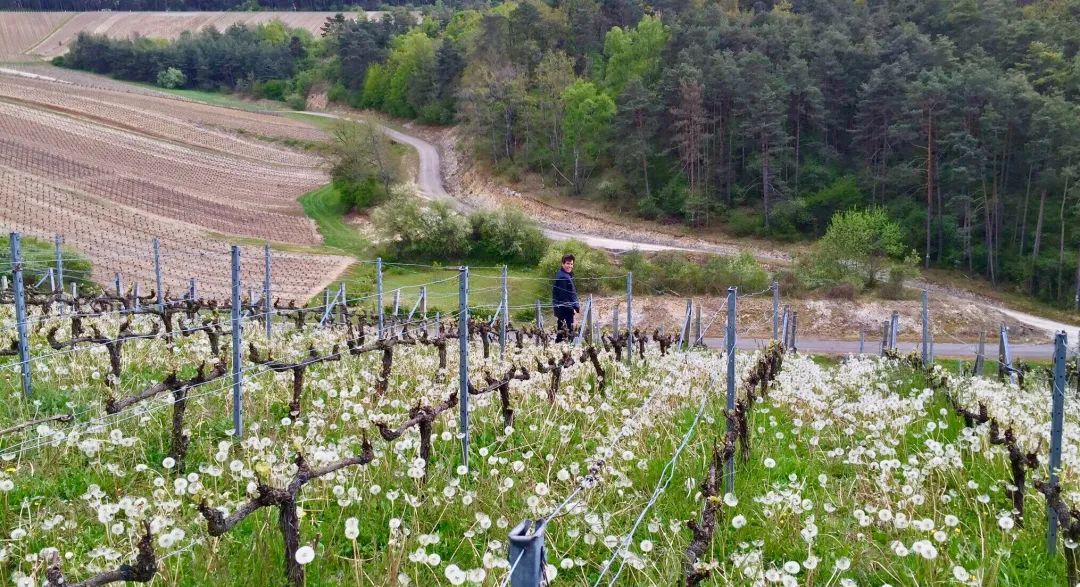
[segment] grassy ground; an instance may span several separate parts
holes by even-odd
[[[301,543],[314,546],[317,558],[307,567],[307,585],[376,584],[447,585],[447,565],[487,570],[479,585],[498,586],[506,573],[491,564],[505,559],[505,535],[521,518],[545,515],[576,487],[566,469],[584,474],[585,466],[629,419],[648,412],[618,443],[599,484],[582,494],[581,510],[557,516],[547,529],[548,560],[562,585],[593,585],[619,537],[634,531],[620,585],[658,585],[678,582],[690,534],[685,522],[698,519],[702,501],[698,493],[712,445],[723,433],[724,394],[700,395],[706,378],[685,373],[720,367],[654,355],[631,370],[615,370],[607,394],[592,393],[590,371],[578,368],[565,373],[557,404],[548,404],[543,392],[547,376],[514,386],[515,428],[502,430],[497,400],[473,398],[472,473],[456,474],[460,461],[454,414],[444,414],[434,425],[434,450],[427,479],[406,476],[417,451],[415,432],[390,444],[372,435],[380,460],[302,489]],[[824,405],[796,400],[798,379],[751,410],[749,458],[736,460],[734,503],[725,504],[703,560],[716,562],[710,585],[751,584],[738,561],[757,560],[757,573],[796,561],[799,584],[920,585],[953,584],[956,565],[980,576],[979,585],[1015,586],[1060,584],[1064,575],[1062,558],[1046,555],[1043,500],[1030,491],[1026,527],[1003,532],[997,522],[1008,502],[1003,489],[1010,472],[1002,455],[964,439],[963,424],[941,395],[915,400],[926,384],[919,372],[891,367],[846,386],[829,382],[844,367],[827,364],[817,385],[833,385]],[[24,556],[50,546],[75,553],[65,565],[74,581],[87,575],[82,565],[91,550],[116,548],[128,560],[130,519],[122,510],[104,524],[88,492],[96,485],[106,504],[153,494],[148,512],[187,532],[184,539],[157,549],[163,560],[156,585],[281,585],[283,552],[274,509],[262,509],[221,538],[209,538],[194,506],[203,498],[234,508],[261,463],[274,463],[275,485],[290,474],[284,462],[295,445],[314,453],[352,441],[374,420],[402,421],[415,401],[435,403],[445,390],[430,370],[433,349],[412,346],[396,352],[389,394],[381,399],[367,393],[367,377],[379,369],[375,353],[311,367],[302,424],[285,424],[291,376],[256,375],[246,386],[245,416],[252,437],[265,439],[261,448],[230,442],[228,390],[190,402],[186,418],[192,439],[188,462],[204,487],[196,494],[174,492],[176,473],[161,466],[168,451],[171,410],[162,402],[74,442],[42,447],[4,466],[15,488],[0,494],[0,536],[28,528],[25,539],[6,541],[0,571],[6,578],[38,568]],[[97,403],[107,387],[91,373],[102,359],[83,353],[63,363],[39,389],[42,396]],[[134,391],[165,372],[168,355],[150,343],[132,343],[120,389]],[[872,393],[876,381],[889,387],[889,410],[904,405],[893,420],[830,415],[831,411]],[[883,522],[877,512],[883,509],[934,525],[933,531]],[[920,540],[931,540],[938,552],[934,559],[893,552],[897,541],[907,549]],[[199,339],[180,342],[175,352],[187,362],[198,354]],[[635,530],[635,519],[669,474],[669,480]],[[43,531],[40,522],[61,514],[69,525]],[[359,534],[351,541],[344,532],[346,518],[357,518]],[[305,349],[305,340],[275,346],[279,354]],[[656,411],[642,410],[652,389],[661,390]],[[885,472],[875,466],[894,458],[904,469]],[[814,368],[792,359],[784,370],[805,371]],[[82,451],[100,437],[99,452],[89,456]],[[114,434],[137,439],[131,445],[108,439]],[[947,459],[937,468],[924,464],[943,453]],[[812,525],[817,536],[808,542],[801,533]],[[679,459],[668,463],[691,429]],[[230,473],[234,461],[248,476]],[[700,404],[703,419],[692,428]]]

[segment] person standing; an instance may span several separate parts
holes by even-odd
[[[573,279],[573,272],[575,261],[574,255],[566,254],[562,258],[560,267],[556,273],[553,286],[552,295],[553,310],[557,321],[557,328],[556,342],[560,342],[565,339],[573,337],[574,315],[580,311],[576,289]]]

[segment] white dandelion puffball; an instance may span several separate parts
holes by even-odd
[[[297,551],[295,555],[296,562],[302,565],[306,565],[314,560],[315,556],[313,548],[309,546],[302,546]]]

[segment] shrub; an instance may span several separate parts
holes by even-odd
[[[744,252],[734,257],[712,256],[706,261],[703,273],[703,286],[698,290],[702,293],[718,295],[724,293],[728,287],[736,287],[743,292],[754,292],[766,289],[769,285],[769,275],[761,266],[759,262],[748,252]]]
[[[414,197],[399,194],[388,202],[376,209],[373,215],[373,221],[385,243],[388,251],[400,258],[429,259],[460,259],[468,254],[470,246],[471,227],[468,219],[450,208],[444,202],[434,202],[426,206],[421,205]]]
[[[851,301],[855,299],[857,293],[855,285],[850,283],[839,283],[829,288],[825,294],[828,299],[841,299]]]
[[[305,95],[297,92],[294,92],[287,95],[285,99],[286,102],[292,110],[302,111],[306,109],[307,105],[307,100]]]
[[[492,212],[478,211],[470,215],[474,241],[473,253],[484,258],[502,261],[510,264],[533,265],[539,262],[548,246],[548,240],[537,225],[517,208],[503,208]]]
[[[568,240],[551,244],[537,265],[537,269],[542,276],[553,277],[561,263],[561,258],[566,254],[572,254],[576,257],[574,274],[576,288],[579,293],[593,293],[609,289],[614,289],[622,283],[613,278],[619,273],[615,271],[608,257],[607,253],[589,246],[583,242],[575,240]]]
[[[861,279],[865,287],[870,288],[876,284],[881,271],[890,267],[904,255],[903,234],[900,226],[890,220],[884,209],[874,207],[864,210],[841,211],[834,214],[824,237],[819,241],[817,255],[820,272],[826,280],[834,282],[857,276]]]
[[[341,195],[342,201],[349,209],[365,209],[378,204],[386,199],[388,195],[374,176],[369,176],[358,181],[345,177],[334,178],[332,182]]]
[[[187,84],[187,77],[182,70],[173,67],[158,71],[156,83],[160,87],[170,89],[174,89],[182,87]]]
[[[276,79],[271,79],[260,84],[256,84],[254,88],[254,93],[259,97],[272,100],[283,101],[285,97],[285,93],[287,88],[287,84],[286,80]]]
[[[660,252],[651,261],[653,278],[648,282],[650,293],[666,293],[689,294],[701,291],[705,280],[701,265],[690,258],[686,253],[678,252]]]

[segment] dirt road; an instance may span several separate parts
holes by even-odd
[[[442,175],[439,150],[435,145],[421,138],[367,119],[380,128],[391,140],[414,148],[419,156],[419,168],[417,176],[417,183],[422,196],[432,200],[443,200],[464,213],[473,210],[475,206],[447,191]],[[618,252],[633,250],[650,251],[676,250],[707,253],[730,253],[718,246],[704,244],[697,246],[681,246],[609,237],[597,234],[577,233],[573,234],[546,226],[542,218],[537,218],[545,235],[554,240],[578,239],[591,246]],[[967,302],[982,307],[993,308],[1014,319],[1046,332],[1048,342],[1056,331],[1064,330],[1070,334],[1070,341],[1080,327],[1055,321],[1008,309],[967,296],[960,296]],[[304,114],[337,119],[353,119],[357,118],[336,113],[305,111]],[[820,341],[824,350],[845,348],[842,352],[852,351],[838,341]],[[927,284],[941,296],[954,294]],[[1021,350],[1041,355],[1044,349],[1040,348]],[[952,350],[942,342],[939,348]]]

